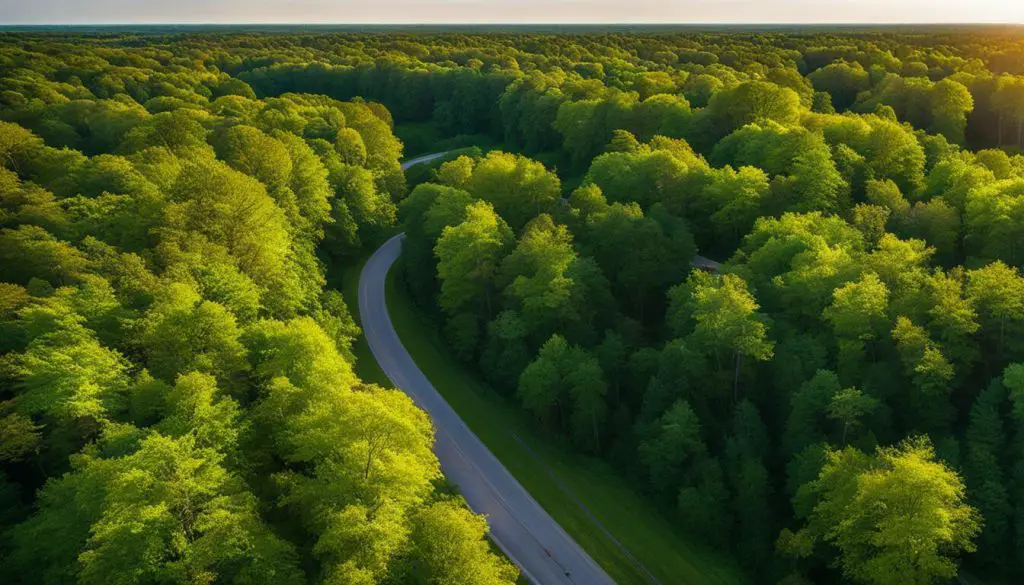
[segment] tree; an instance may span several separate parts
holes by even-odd
[[[946,78],[937,82],[931,90],[931,113],[933,121],[929,131],[946,137],[951,143],[963,145],[965,141],[965,133],[968,121],[968,116],[974,108],[974,100],[967,87],[957,81]]]
[[[480,367],[487,380],[501,391],[512,392],[516,390],[520,375],[530,362],[533,354],[527,340],[529,332],[526,325],[519,312],[514,310],[503,310],[487,326],[487,341],[480,358]]]
[[[239,340],[239,332],[235,319],[222,305],[209,301],[202,301],[195,292],[184,285],[172,285],[165,291],[164,296],[147,316],[143,330],[142,343],[151,372],[167,381],[175,380],[177,376],[194,370],[214,375],[226,387],[237,387],[241,381],[237,377],[247,369],[244,348]]]
[[[253,373],[261,382],[269,382],[277,378],[284,378],[299,388],[311,392],[320,392],[333,388],[350,388],[357,383],[350,363],[346,361],[338,351],[335,342],[310,318],[299,318],[286,322],[267,320],[258,322],[248,327],[241,338],[246,350]]]
[[[612,132],[612,139],[606,148],[606,152],[616,152],[633,153],[638,152],[641,148],[641,144],[633,134],[625,130],[618,129]]]
[[[543,165],[524,157],[506,153],[493,152],[477,162],[467,188],[475,197],[490,202],[501,217],[518,233],[534,215],[552,211],[556,202],[560,195],[560,183],[556,175],[546,170]]]
[[[569,153],[572,163],[578,168],[583,166],[600,153],[611,140],[613,130],[627,127],[627,121],[631,118],[637,103],[638,95],[615,90],[607,90],[600,96],[590,96],[586,99],[564,101],[559,106],[552,126],[563,136],[563,148]]]
[[[0,167],[0,227],[15,227],[23,224],[40,226],[52,233],[68,233],[68,218],[66,212],[58,203],[54,194],[32,183],[22,183],[15,173]]]
[[[877,179],[892,179],[904,193],[913,193],[924,184],[925,155],[922,146],[910,130],[894,122],[880,121],[873,124],[871,132],[866,138],[863,153]]]
[[[219,157],[235,169],[257,179],[267,187],[268,192],[273,193],[286,187],[292,171],[292,160],[286,147],[280,142],[251,126],[233,126],[214,136],[214,142]]]
[[[877,244],[881,238],[886,233],[886,225],[892,212],[889,208],[880,205],[868,204],[857,204],[852,210],[852,219],[851,224],[863,233],[865,240],[868,244],[873,246]]]
[[[758,167],[744,166],[737,171],[728,166],[714,175],[713,182],[703,191],[703,197],[708,198],[711,224],[717,240],[722,248],[735,249],[739,244],[743,236],[749,233],[770,190],[769,177]]]
[[[65,242],[60,241],[44,229],[37,226],[24,225],[14,229],[0,229],[0,263],[6,278],[15,283],[26,284],[33,278],[42,279],[56,286],[75,283],[80,272],[85,269],[85,259],[77,249]]]
[[[785,178],[778,178],[773,182],[772,197],[777,201],[781,200],[783,209],[797,211],[833,211],[845,208],[847,204],[849,187],[828,154],[828,149],[822,144],[815,148],[809,148],[794,156],[791,166],[792,174]]]
[[[913,583],[925,585],[956,577],[955,555],[975,550],[973,539],[980,531],[981,521],[976,510],[967,504],[964,484],[957,474],[935,459],[934,449],[926,439],[911,439],[895,447],[880,447],[872,457],[851,447],[827,453],[827,461],[818,479],[802,487],[801,491],[812,494],[818,502],[811,513],[805,530],[816,540],[834,545],[840,553],[836,563],[847,577],[859,583],[880,585]]]
[[[997,261],[984,267],[967,272],[966,297],[977,308],[979,319],[984,327],[985,335],[990,341],[995,341],[997,361],[1003,359],[1007,339],[1017,339],[1016,335],[1024,321],[1024,279],[1017,270]]]
[[[330,167],[328,179],[335,192],[334,206],[339,206],[343,203],[357,225],[361,236],[365,238],[392,226],[396,218],[396,208],[389,194],[377,185],[377,176],[370,170],[356,166],[343,164]]]
[[[954,369],[937,346],[933,343],[924,329],[915,325],[907,317],[899,316],[896,321],[892,336],[907,375],[913,382],[916,391],[911,398],[911,409],[915,414],[912,418],[920,430],[940,430],[952,417],[952,411],[948,402],[951,383],[954,376]]]
[[[86,329],[72,316],[70,322],[58,323],[53,330],[34,338],[22,354],[12,356],[11,365],[17,391],[15,402],[17,411],[43,423],[47,436],[47,447],[57,456],[55,461],[62,465],[66,462],[60,459],[81,448],[81,441],[94,437],[106,422],[114,418],[125,406],[124,394],[127,388],[126,372],[129,364],[121,354],[101,345],[90,331]]]
[[[858,260],[863,253],[863,239],[861,233],[839,218],[825,216],[819,213],[803,214],[784,214],[779,218],[758,218],[742,249],[746,259],[743,274],[769,311],[783,311],[788,317],[802,323],[817,322],[825,308],[832,302],[835,289],[859,276],[861,269]]]
[[[737,404],[733,416],[731,433],[726,442],[726,475],[730,482],[734,496],[733,506],[737,523],[738,536],[743,543],[738,550],[742,553],[747,565],[756,570],[762,570],[769,565],[772,535],[777,528],[773,525],[772,510],[769,504],[772,490],[765,461],[770,448],[768,433],[757,409],[750,400],[744,399]]]
[[[968,254],[982,258],[1000,260],[1012,265],[1023,265],[1020,247],[1024,237],[1021,224],[1024,219],[1024,180],[1017,178],[1009,180],[999,181],[974,189],[968,193],[964,209],[965,236],[965,247]]]
[[[268,289],[267,303],[272,310],[289,313],[299,301],[294,297],[299,294],[291,288],[293,276],[288,273],[286,268],[291,246],[285,215],[259,182],[218,162],[201,161],[186,164],[171,192],[172,205],[168,211],[170,227],[188,233],[201,234],[214,243],[225,246],[231,254],[237,258],[241,270]]]
[[[436,272],[436,259],[433,253],[434,248],[445,227],[459,225],[465,218],[465,211],[474,200],[466,191],[431,183],[424,183],[417,186],[402,202],[399,211],[399,218],[406,235],[403,241],[405,277],[413,297],[423,304],[435,300],[437,291]]]
[[[476,159],[462,155],[455,159],[444,163],[437,169],[437,178],[440,183],[458,189],[466,189],[472,177],[476,163]]]
[[[0,124],[0,165],[16,172],[22,172],[22,167],[28,158],[34,155],[43,144],[42,140],[30,131],[14,123],[5,121]]]
[[[624,337],[618,332],[611,330],[605,330],[601,343],[593,350],[602,370],[608,378],[613,390],[614,402],[618,403],[620,397],[619,392],[621,384],[626,375],[626,370],[629,347]]]
[[[1004,75],[999,78],[997,87],[992,96],[992,104],[998,113],[998,140],[997,144],[1001,146],[1005,144],[1004,135],[1004,127],[1010,125],[1011,121],[1016,125],[1016,136],[1011,144],[1019,145],[1024,144],[1024,84],[1018,78]]]
[[[961,232],[961,222],[958,212],[941,197],[936,197],[927,202],[916,202],[913,207],[899,221],[908,234],[914,237],[920,238],[936,249],[935,258],[941,265],[949,266],[954,264],[959,251]]]
[[[715,93],[708,104],[708,110],[713,118],[723,124],[722,135],[726,134],[749,123],[764,120],[771,120],[784,124],[796,124],[800,114],[800,98],[792,89],[780,87],[772,83],[760,81],[751,81],[740,84],[734,88],[728,89]]]
[[[207,131],[199,120],[184,109],[157,114],[128,130],[121,145],[121,149],[128,153],[135,153],[153,148],[164,149],[174,154],[183,154],[211,149],[206,142]]]
[[[831,324],[839,345],[841,378],[852,379],[868,343],[876,339],[886,329],[889,290],[873,271],[863,275],[859,281],[846,284],[834,291],[832,304],[823,311],[822,317]]]
[[[418,512],[414,518],[411,536],[412,550],[409,571],[410,582],[428,585],[456,584],[479,585],[495,585],[516,583],[519,573],[515,566],[503,558],[491,554],[489,544],[485,539],[488,529],[486,521],[481,516],[475,516],[456,500],[445,500],[434,503]]]
[[[827,409],[828,417],[842,423],[842,437],[841,442],[844,447],[847,443],[848,430],[860,425],[860,419],[864,416],[869,414],[879,406],[878,401],[855,388],[846,388],[833,395]]]
[[[574,281],[568,276],[568,270],[578,256],[572,245],[572,236],[565,226],[555,224],[549,215],[540,215],[529,223],[513,251],[503,260],[499,272],[499,282],[503,287],[505,296],[520,313],[532,338],[546,339],[563,325],[576,320],[579,314],[578,307],[572,306]]]
[[[657,490],[668,490],[676,487],[687,464],[705,454],[706,448],[701,435],[701,426],[696,414],[685,400],[678,400],[657,421],[648,438],[642,441],[639,447],[640,459],[646,469],[653,487]]]
[[[41,426],[37,425],[27,416],[17,413],[13,413],[0,417],[0,461],[7,462],[24,460],[31,455],[39,456],[41,448]]]
[[[569,392],[573,402],[572,428],[574,437],[591,451],[599,451],[601,444],[600,430],[607,415],[607,384],[604,373],[598,360],[587,355],[583,360],[577,363],[575,369],[567,376],[570,387]]]
[[[575,439],[586,448],[595,451],[600,447],[600,431],[607,413],[606,395],[607,383],[598,360],[577,346],[570,346],[563,337],[554,334],[540,349],[536,357],[522,372],[519,379],[518,395],[524,406],[543,421],[551,422],[553,415],[557,414],[557,420],[564,426],[569,426]]]
[[[323,235],[323,225],[329,221],[331,208],[330,199],[335,196],[329,181],[330,175],[327,168],[313,149],[304,140],[293,134],[280,131],[274,133],[274,138],[284,145],[291,163],[291,171],[288,178],[288,187],[294,195],[295,206],[299,216],[290,218],[294,229],[305,238],[311,240],[319,240]]]
[[[171,437],[194,436],[197,447],[213,449],[225,455],[233,455],[238,444],[240,410],[237,402],[229,397],[220,395],[215,377],[209,375],[193,372],[178,377],[173,388],[168,391],[166,397],[166,416],[157,426],[159,431]]]
[[[496,215],[490,204],[481,201],[473,204],[467,210],[466,220],[456,226],[446,226],[434,249],[438,262],[438,278],[441,283],[439,303],[452,319],[459,314],[468,313],[488,321],[493,315],[494,308],[492,298],[498,266],[513,240],[511,231],[501,218]],[[457,351],[463,355],[472,356],[473,347],[458,347]]]
[[[81,567],[79,578],[82,583],[129,583],[165,575],[180,581],[215,580],[220,575],[242,581],[259,580],[272,576],[275,582],[300,583],[302,579],[294,549],[264,526],[258,516],[253,496],[244,490],[243,484],[221,467],[219,457],[212,451],[196,447],[191,436],[176,440],[155,434],[142,441],[140,447],[113,476],[101,511],[79,560]]]
[[[303,581],[295,549],[277,536],[259,519],[256,500],[241,480],[222,467],[222,456],[209,449],[198,448],[190,435],[176,439],[154,433],[140,439],[140,431],[134,428],[133,452],[125,456],[106,459],[95,455],[76,455],[73,471],[46,485],[40,495],[40,512],[14,530],[12,562],[26,571],[35,566],[35,576],[42,582],[57,583],[70,578],[85,583],[131,583],[153,579],[168,579],[174,582],[214,580],[249,583],[267,579],[294,585]],[[99,442],[99,451],[110,450],[117,438],[109,436]]]
[[[648,315],[652,305],[657,309],[667,286],[680,280],[685,276],[688,263],[680,260],[692,257],[695,250],[689,232],[674,218],[665,214],[661,222],[656,218],[660,206],[656,206],[647,217],[636,203],[626,205],[615,203],[600,212],[587,215],[585,229],[579,230],[587,251],[595,258],[605,274],[612,276],[618,298],[629,303],[625,311],[641,319]]]
[[[1002,460],[1007,448],[1007,438],[1004,426],[1004,412],[1009,403],[1007,399],[1007,388],[1000,379],[996,379],[978,395],[971,409],[965,439],[966,454],[964,468],[969,500],[985,520],[983,529],[980,535],[978,555],[991,564],[1004,565],[1008,550],[1010,526],[1013,513]]]
[[[865,185],[865,195],[868,201],[872,204],[886,208],[893,214],[905,214],[909,209],[909,204],[903,196],[898,185],[890,180],[868,180]]]
[[[815,90],[828,93],[836,110],[843,111],[851,107],[856,100],[858,94],[868,88],[870,84],[868,73],[859,63],[833,63],[810,73],[807,77],[813,85]]]
[[[811,111],[820,114],[835,114],[836,112],[831,95],[827,92],[821,91],[815,91],[812,100]]]
[[[681,488],[677,498],[677,504],[685,529],[696,537],[711,539],[713,543],[723,547],[729,545],[732,529],[729,505],[731,497],[722,468],[717,459],[707,457],[697,463],[693,472],[695,479],[692,484]]]
[[[345,127],[338,130],[334,138],[334,146],[341,159],[345,164],[350,165],[364,166],[367,161],[367,151],[366,146],[359,132],[353,128]]]
[[[271,376],[253,413],[258,434],[268,438],[263,444],[287,466],[273,477],[280,494],[279,504],[292,510],[314,538],[312,552],[322,563],[328,581],[358,578],[372,582],[397,569],[396,560],[407,545],[409,515],[425,502],[441,472],[432,451],[432,428],[428,417],[402,392],[359,384],[328,338],[308,319],[300,319],[287,324],[271,323],[252,333],[254,353],[270,358],[254,368],[260,373]]]
[[[978,357],[977,345],[973,337],[979,328],[978,316],[973,299],[965,297],[965,272],[961,269],[955,269],[948,273],[937,271],[928,278],[925,285],[930,307],[927,312],[927,319],[930,330],[935,331],[939,341],[954,364],[959,368],[968,368]]]
[[[41,488],[37,500],[38,512],[12,528],[10,535],[11,548],[4,564],[18,570],[16,574],[31,575],[31,578],[19,579],[23,583],[35,582],[55,584],[78,580],[81,569],[79,558],[91,533],[91,529],[102,513],[106,495],[119,468],[115,461],[80,456],[73,460],[73,472],[56,477]]]
[[[692,320],[692,338],[715,354],[720,370],[722,367],[720,352],[732,353],[735,361],[733,387],[734,400],[738,399],[738,390],[741,360],[743,356],[762,361],[769,359],[773,355],[774,342],[767,339],[767,327],[762,316],[757,312],[759,306],[741,277],[731,274],[716,276],[695,270],[685,284],[670,291],[671,302],[669,312],[677,335],[683,334],[688,329],[680,324]]]
[[[1008,486],[1011,491],[1010,497],[1013,507],[1012,523],[1014,528],[1013,541],[1015,556],[1019,560],[1019,553],[1024,547],[1024,460],[1018,445],[1018,441],[1024,434],[1024,364],[1016,363],[1008,366],[1002,373],[1001,382],[1009,397],[1010,415],[1013,426],[1013,436],[1011,442],[1012,455],[1016,460],[1010,469]],[[999,429],[990,429],[994,431]]]
[[[824,442],[828,434],[825,423],[825,417],[830,415],[830,411],[833,400],[842,390],[838,376],[830,370],[819,370],[812,378],[803,383],[790,399],[791,406],[783,442],[787,455],[794,456],[813,444]]]
[[[338,350],[344,358],[352,364],[356,364],[356,358],[351,348],[362,333],[351,314],[343,296],[337,291],[328,290],[323,293],[321,300],[321,308],[314,317],[319,327],[333,339]]]

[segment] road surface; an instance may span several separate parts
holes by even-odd
[[[405,170],[415,165],[431,161],[441,157],[447,154],[447,150],[443,152],[433,153],[408,160],[401,163],[401,168]]]
[[[436,432],[435,451],[447,478],[457,486],[472,510],[487,516],[492,538],[533,584],[541,585],[615,585],[613,581],[541,507],[470,430],[431,384],[402,345],[388,314],[385,299],[385,284],[388,271],[401,252],[403,233],[390,239],[373,254],[362,270],[359,285],[359,309],[362,327],[372,353],[389,379],[431,415]]]

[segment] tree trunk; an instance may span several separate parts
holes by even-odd
[[[741,354],[739,351],[735,351],[734,384],[733,393],[734,403],[738,402],[738,385],[740,372],[741,358]]]
[[[1005,328],[1005,318],[1000,318],[999,342],[998,349],[998,359],[1000,363],[1002,362],[1004,342]]]

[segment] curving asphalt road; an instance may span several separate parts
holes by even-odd
[[[423,163],[432,161],[445,155],[449,151],[445,151],[441,152],[435,153],[425,155],[404,161],[401,164],[401,168],[405,170],[412,166]]]
[[[535,585],[615,585],[613,581],[526,491],[466,425],[432,385],[403,346],[390,320],[385,301],[385,284],[388,271],[401,252],[403,233],[389,240],[374,253],[362,269],[359,285],[359,309],[362,327],[372,353],[389,379],[431,415],[436,432],[435,451],[447,478],[457,486],[473,511],[487,515],[492,539]]]

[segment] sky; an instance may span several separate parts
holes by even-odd
[[[1024,23],[1024,0],[0,0],[0,24],[231,23],[316,23],[333,24],[396,23],[759,23]]]

